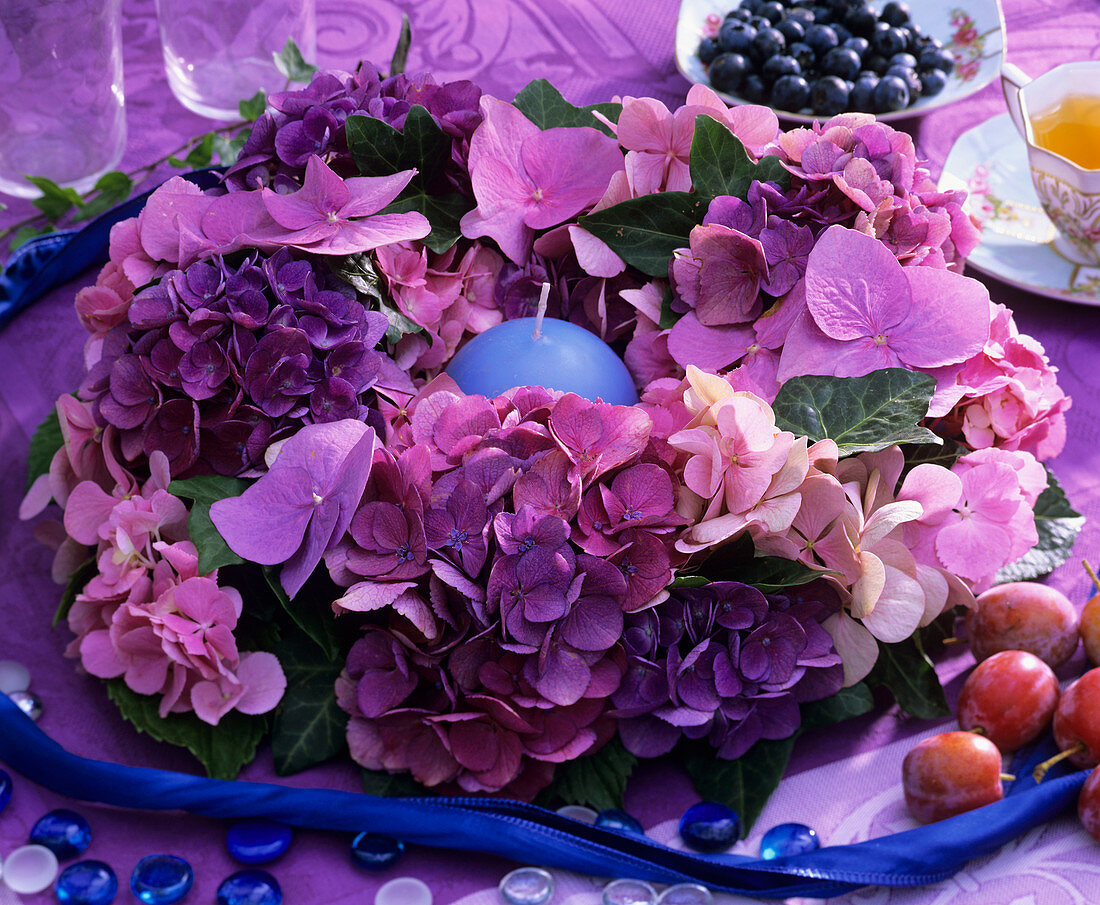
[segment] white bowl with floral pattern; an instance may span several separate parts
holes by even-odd
[[[877,115],[879,120],[888,121],[923,115],[969,96],[987,85],[999,76],[1004,49],[1004,20],[998,0],[921,0],[910,4],[914,23],[926,34],[938,39],[955,58],[955,66],[944,89],[936,96],[923,98],[901,110]],[[740,5],[738,0],[682,0],[675,38],[675,59],[680,72],[693,83],[709,84],[706,70],[697,53],[701,38],[715,35],[726,13]],[[775,109],[776,114],[786,121],[809,123],[821,117]],[[734,94],[718,92],[728,103],[736,105],[750,103]],[[886,0],[872,0],[872,6],[878,10],[885,6]]]

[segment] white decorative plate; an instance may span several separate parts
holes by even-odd
[[[923,98],[904,110],[878,115],[879,120],[888,121],[922,115],[973,94],[998,77],[1004,48],[1004,22],[999,0],[920,0],[911,4],[913,21],[927,34],[939,39],[955,57],[956,65],[944,90],[934,97]],[[701,37],[714,31],[727,13],[739,5],[740,0],[682,0],[675,38],[675,59],[681,74],[694,83],[708,84],[706,70],[696,54]],[[811,123],[816,117],[776,110],[777,116],[787,121]],[[737,96],[719,92],[721,96],[730,104],[746,104],[745,100]],[[887,0],[871,0],[876,10],[884,7]]]
[[[1032,184],[1025,146],[1007,113],[992,118],[962,134],[948,155],[939,184],[942,190],[965,188],[970,194],[964,209],[983,224],[982,242],[966,261],[974,269],[1014,286],[1051,298],[1100,307],[1100,268],[1078,264],[1061,255],[1051,243],[1056,231],[1041,207]]]

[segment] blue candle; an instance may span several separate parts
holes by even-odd
[[[453,358],[446,371],[466,394],[494,397],[516,386],[541,386],[617,405],[633,405],[639,401],[631,375],[622,361],[610,347],[590,331],[564,320],[543,317],[548,287],[545,283],[538,316],[506,321],[474,337]]]

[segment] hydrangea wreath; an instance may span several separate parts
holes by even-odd
[[[766,107],[729,107],[700,85],[675,112],[649,97],[575,108],[544,80],[531,83],[511,103],[484,95],[472,82],[381,74],[366,62],[352,71],[315,71],[306,87],[275,94],[215,189],[173,177],[152,193],[140,214],[111,229],[109,262],[75,302],[87,331],[86,377],[35,435],[24,518],[55,502],[64,520],[38,522],[38,535],[56,547],[55,577],[69,583],[57,615],[75,635],[68,649],[140,731],[193,750],[211,775],[233,777],[267,737],[283,775],[350,751],[373,793],[470,792],[616,806],[636,760],[676,751],[705,797],[734,804],[750,823],[779,778],[798,732],[869,710],[878,685],[918,717],[944,715],[946,703],[921,638],[996,581],[1042,575],[1066,557],[1078,519],[1042,463],[1061,450],[1069,404],[1043,351],[960,265],[980,239],[958,192],[937,191],[909,136],[859,113],[784,132]],[[531,385],[491,398],[463,394],[445,368],[463,343],[504,320],[530,315],[546,283],[550,314],[588,328],[622,355],[642,401],[623,407]]]

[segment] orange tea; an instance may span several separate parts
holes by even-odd
[[[1066,158],[1084,169],[1100,169],[1100,96],[1073,94],[1065,97],[1055,106],[1036,114],[1030,118],[1034,141],[1036,145]]]

